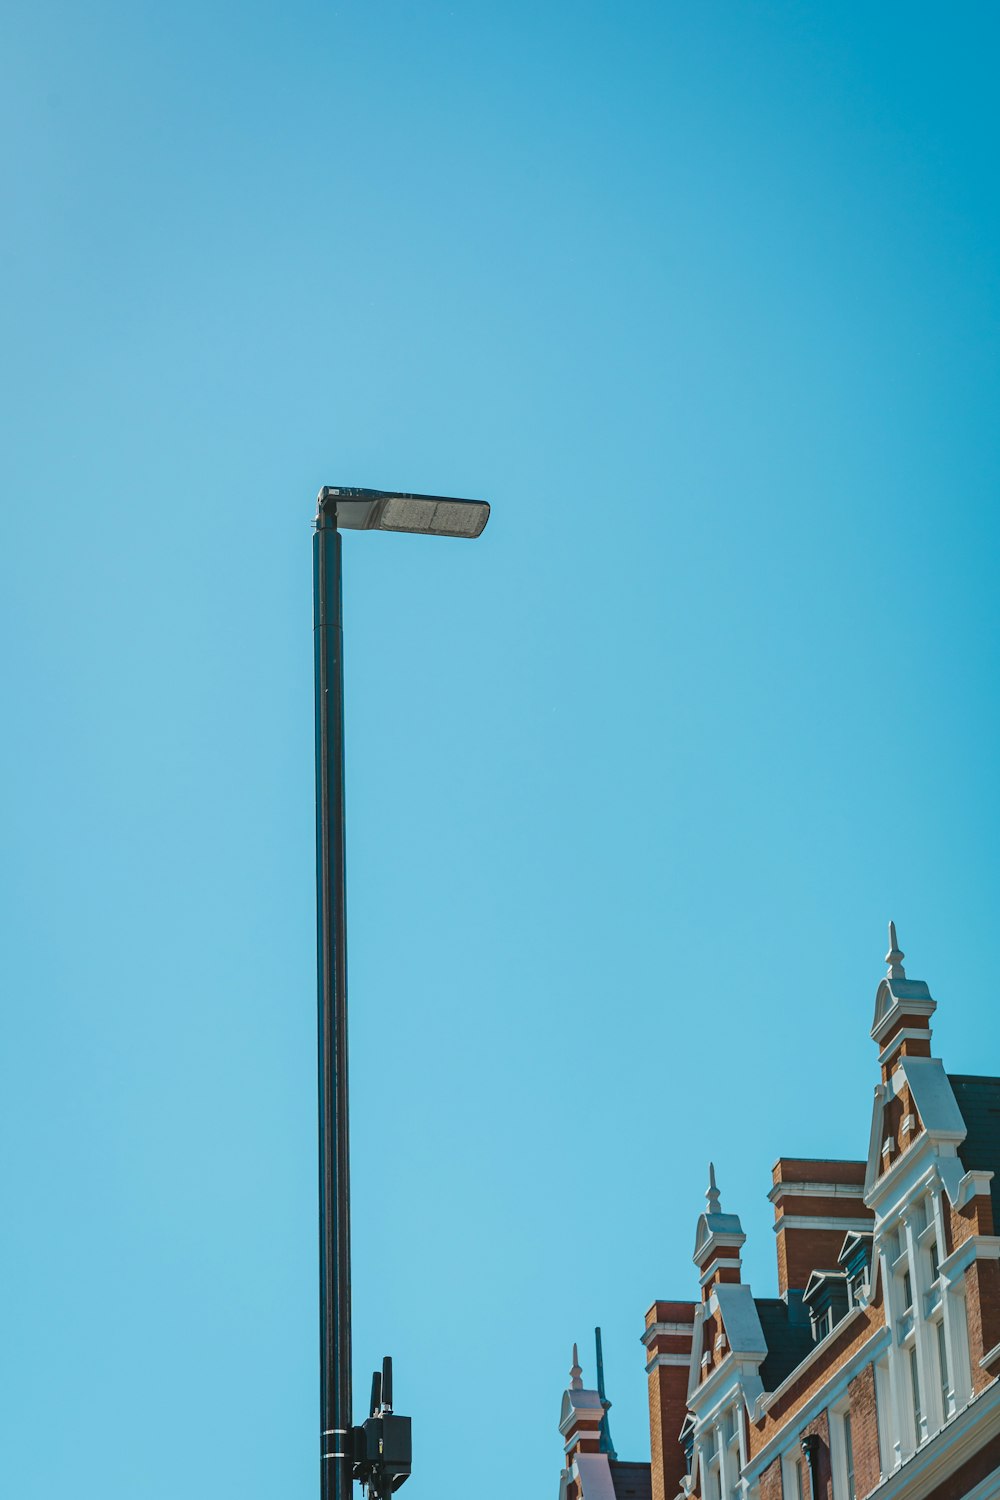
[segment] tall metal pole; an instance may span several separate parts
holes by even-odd
[[[349,1500],[353,1490],[350,1453],[352,1414],[350,1223],[346,952],[343,661],[341,540],[335,520],[320,507],[314,538],[314,631],[315,655],[317,873],[320,1296],[321,1410],[321,1500]]]

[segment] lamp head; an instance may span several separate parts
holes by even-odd
[[[481,534],[489,518],[490,506],[484,501],[357,488],[325,486],[319,491],[317,522],[331,521],[340,529],[379,530],[474,539]]]

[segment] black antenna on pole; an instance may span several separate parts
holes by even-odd
[[[608,1412],[612,1403],[607,1399],[605,1389],[601,1327],[595,1327],[597,1379],[598,1392],[603,1410],[599,1431],[600,1435],[599,1451],[606,1454],[612,1459],[616,1459],[617,1455],[612,1442],[608,1418]]]

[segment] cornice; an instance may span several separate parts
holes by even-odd
[[[782,1197],[833,1197],[864,1198],[864,1183],[848,1184],[812,1181],[808,1182],[783,1182],[774,1185],[767,1195],[772,1204]]]
[[[936,1434],[912,1454],[870,1494],[871,1500],[926,1500],[942,1482],[1000,1432],[1000,1382],[995,1381],[957,1414]],[[996,1490],[986,1489],[984,1495],[993,1495]]]

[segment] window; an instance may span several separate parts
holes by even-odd
[[[935,1282],[939,1279],[940,1267],[938,1249],[936,1238],[930,1242],[929,1249],[931,1268],[931,1283]]]
[[[917,1354],[915,1345],[911,1345],[909,1352],[909,1359],[912,1393],[912,1398],[915,1434],[915,1441],[918,1447],[922,1440],[922,1413]]]
[[[783,1500],[811,1500],[804,1472],[804,1462],[796,1441],[795,1447],[782,1457],[782,1486]]]
[[[830,1409],[830,1451],[834,1500],[856,1500],[853,1447],[850,1408],[846,1405],[838,1409]]]
[[[846,1473],[846,1491],[845,1500],[856,1500],[853,1447],[850,1411],[843,1415],[843,1431],[844,1453]]]
[[[732,1500],[737,1500],[742,1493],[740,1474],[741,1467],[740,1438],[741,1417],[739,1406],[734,1406],[728,1410],[725,1416],[723,1429],[727,1447],[726,1460],[726,1469]]]
[[[949,1375],[945,1328],[943,1319],[936,1324],[939,1367],[942,1401],[942,1413],[943,1417],[946,1421],[950,1413],[949,1392]]]
[[[905,1312],[912,1307],[913,1300],[912,1293],[912,1282],[910,1272],[906,1271],[903,1276],[903,1308]]]

